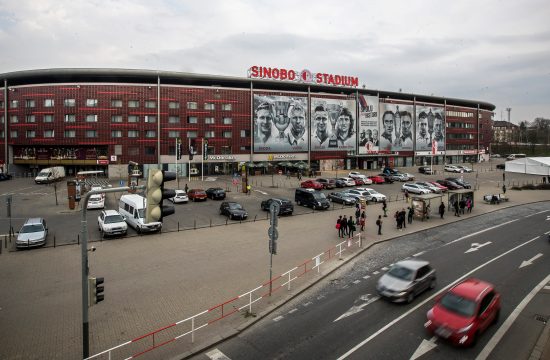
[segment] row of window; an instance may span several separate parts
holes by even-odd
[[[99,107],[99,99],[85,99],[85,107]],[[123,108],[123,100],[117,99],[112,99],[110,102],[111,107],[118,108]],[[128,108],[140,108],[140,100],[128,100],[127,103]],[[55,99],[44,99],[42,103],[44,107],[50,108],[55,106]],[[66,107],[75,107],[77,103],[76,99],[64,99],[63,104]],[[144,102],[145,108],[153,109],[157,107],[157,101],[153,100],[148,100]],[[35,108],[37,103],[34,99],[28,99],[24,101],[25,108]],[[180,103],[176,101],[170,101],[168,104],[169,109],[180,109]],[[198,109],[198,102],[187,102],[187,109],[192,110]],[[232,103],[227,103],[225,104],[221,104],[221,110],[226,111],[232,111]],[[216,108],[214,103],[204,103],[204,110],[215,110]],[[9,104],[11,109],[19,107],[19,100],[11,100]],[[4,102],[0,100],[0,107],[4,107]]]
[[[69,123],[76,123],[76,114],[64,114],[64,122]],[[98,122],[98,114],[85,114],[85,122]],[[142,117],[144,123],[156,123],[158,117],[150,115],[146,115]],[[140,116],[136,115],[127,115],[127,123],[140,123]],[[168,116],[168,124],[180,124],[181,122],[179,116]],[[111,123],[123,123],[123,115],[111,115]],[[54,114],[45,114],[43,117],[43,123],[50,123],[54,122]],[[25,123],[36,123],[37,119],[36,115],[25,115]],[[187,124],[198,124],[198,117],[194,116],[187,116]],[[215,124],[216,122],[215,117],[204,117],[204,124]],[[10,124],[19,123],[19,115],[10,115]],[[232,125],[232,118],[224,117],[221,122],[225,125]],[[4,117],[0,115],[0,123],[4,123]]]
[[[446,116],[451,117],[463,117],[474,118],[474,113],[472,112],[453,111],[446,111]]]
[[[446,123],[446,124],[448,128],[464,128],[471,129],[475,128],[475,124],[471,123],[450,122],[449,122]]]
[[[140,130],[127,130],[126,132],[128,138],[140,138]],[[144,138],[156,138],[158,133],[154,130],[144,130]],[[123,130],[111,130],[111,138],[122,138],[125,131]],[[55,132],[53,129],[43,130],[43,138],[55,138]],[[98,138],[97,130],[85,130],[85,138]],[[64,130],[64,138],[76,138],[76,130]],[[37,130],[25,130],[25,138],[36,138]],[[168,131],[168,138],[181,138],[181,132],[179,131]],[[186,134],[187,138],[198,138],[198,131],[187,131]],[[216,136],[214,131],[204,131],[204,138],[215,138]],[[222,138],[232,139],[232,131],[222,131]],[[10,130],[10,138],[19,138],[19,130]],[[249,136],[246,131],[242,130],[241,133],[241,137],[245,137]],[[4,137],[4,132],[0,130],[0,138]]]

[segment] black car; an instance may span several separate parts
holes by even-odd
[[[357,202],[356,199],[341,192],[331,192],[327,197],[330,201],[343,204],[344,205],[353,205]]]
[[[464,189],[462,188],[464,187],[452,181],[446,180],[437,180],[436,182],[446,187],[450,190]]]
[[[0,173],[0,181],[11,180],[12,178],[12,176],[10,174]]]
[[[284,214],[292,215],[294,209],[291,201],[286,199],[278,198],[271,198],[261,202],[261,209],[265,211],[269,211],[271,203],[275,202],[279,204],[279,211],[278,215],[286,215]]]
[[[394,182],[395,181],[399,181],[399,178],[392,174],[382,173],[381,173],[377,175],[380,176],[384,178],[385,182],[386,183],[390,183],[390,184]]]
[[[206,193],[208,198],[210,198],[214,200],[222,200],[226,198],[226,191],[221,188],[209,188],[205,191]]]
[[[346,186],[345,182],[343,180],[336,178],[334,178],[329,180],[334,180],[335,187],[338,188],[345,188]]]
[[[418,168],[419,173],[430,175],[434,173],[431,167],[426,166],[422,166]]]
[[[453,182],[461,186],[466,189],[471,189],[471,184],[468,182],[464,180],[457,178],[450,177],[445,179],[446,180]]]
[[[222,215],[226,215],[229,219],[240,220],[245,220],[248,216],[248,214],[246,210],[239,203],[233,202],[222,202],[220,206],[220,214]]]
[[[335,179],[319,178],[315,180],[322,184],[324,189],[334,189],[336,186],[336,181]]]

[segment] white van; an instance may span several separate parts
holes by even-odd
[[[135,194],[127,194],[121,196],[119,203],[119,213],[125,217],[127,224],[135,229],[138,233],[160,231],[162,227],[162,222],[152,222],[145,225],[146,200],[143,196]]]
[[[525,158],[526,156],[526,154],[511,154],[505,159],[509,160],[513,160],[521,158]]]
[[[63,166],[54,166],[56,167],[45,168],[41,170],[39,174],[35,177],[35,183],[37,184],[50,183],[60,180],[65,177],[65,170]]]

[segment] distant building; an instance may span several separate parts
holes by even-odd
[[[518,138],[519,130],[519,126],[507,121],[493,121],[493,143],[510,143],[516,141]]]

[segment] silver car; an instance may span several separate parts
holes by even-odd
[[[43,218],[28,218],[20,230],[17,237],[16,242],[16,248],[27,248],[31,247],[42,246],[46,244],[48,230],[46,222]]]
[[[436,284],[436,271],[431,267],[427,261],[416,259],[399,261],[395,264],[378,280],[377,287],[378,293],[383,297],[395,302],[405,302],[409,303],[413,301],[416,296],[426,290],[435,288]]]

